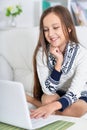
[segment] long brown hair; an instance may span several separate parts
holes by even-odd
[[[36,99],[41,100],[41,97],[43,93],[41,87],[38,76],[36,67],[37,65],[36,59],[37,53],[40,47],[42,47],[43,53],[45,53],[47,57],[47,47],[48,43],[45,38],[44,34],[43,25],[43,20],[45,17],[46,16],[51,13],[53,13],[60,18],[62,25],[63,31],[67,41],[69,41],[69,40],[76,43],[79,43],[77,38],[76,33],[75,27],[71,16],[70,13],[67,8],[57,5],[59,6],[55,6],[51,7],[44,11],[41,17],[40,22],[40,27],[39,38],[34,54],[33,59],[34,75],[34,89],[33,94]],[[71,31],[70,33],[68,30],[69,28]]]

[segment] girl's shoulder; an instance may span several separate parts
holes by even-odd
[[[37,54],[37,58],[39,56],[42,56],[42,48],[41,46],[38,50]]]
[[[37,54],[36,59],[38,62],[44,62],[46,64],[47,59],[46,56],[45,52],[43,52],[43,48],[41,47],[40,47]]]
[[[87,63],[87,48],[80,43],[78,45],[78,49],[76,57],[76,59],[79,63],[79,61],[84,61],[84,59]]]
[[[87,48],[83,45],[80,43],[78,44],[79,48],[79,52],[83,55],[86,54],[87,56]]]

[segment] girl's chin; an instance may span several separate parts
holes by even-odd
[[[59,46],[59,44],[55,42],[56,43],[49,43],[52,45],[50,46],[57,47]]]
[[[51,43],[51,46],[55,48],[60,46],[56,45],[52,45]]]

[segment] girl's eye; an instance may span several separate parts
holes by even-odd
[[[49,29],[43,29],[44,33],[45,32],[49,31]]]
[[[58,25],[57,27],[53,27],[54,30],[55,28],[55,30],[59,28]]]

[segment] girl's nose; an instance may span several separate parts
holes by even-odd
[[[48,35],[49,35],[50,38],[54,33],[52,29],[49,29]]]

